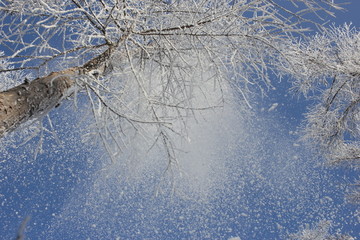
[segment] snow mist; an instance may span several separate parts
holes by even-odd
[[[290,128],[281,117],[281,104],[269,104],[267,109],[248,108],[232,97],[224,107],[199,112],[195,118],[187,120],[187,138],[174,139],[177,149],[177,162],[170,167],[164,149],[157,146],[150,148],[146,138],[136,136],[113,163],[105,151],[83,143],[80,137],[82,133],[74,122],[82,122],[84,112],[78,111],[79,115],[63,114],[74,109],[65,104],[52,116],[53,122],[45,119],[43,125],[49,129],[61,122],[62,128],[55,131],[43,131],[39,133],[51,140],[43,143],[36,137],[29,140],[34,145],[43,144],[41,153],[25,145],[19,147],[12,141],[4,141],[2,152],[4,160],[0,163],[2,176],[0,183],[3,210],[0,215],[3,226],[0,230],[6,236],[12,237],[24,217],[31,216],[25,235],[30,239],[94,239],[272,239],[286,238],[287,234],[295,232],[304,224],[312,224],[322,219],[331,220],[336,224],[349,225],[355,223],[353,209],[342,203],[343,191],[340,187],[342,174],[322,168],[321,160],[312,158],[290,132]]]
[[[312,158],[296,140],[279,118],[279,113],[270,108],[270,113],[245,109],[236,100],[224,108],[203,112],[197,118],[188,121],[188,138],[176,141],[176,146],[180,149],[176,165],[169,168],[165,152],[160,148],[144,149],[147,144],[139,139],[124,151],[116,162],[109,164],[109,159],[99,158],[105,164],[95,172],[85,172],[90,176],[90,181],[76,188],[66,201],[60,213],[52,220],[51,229],[44,234],[55,239],[61,236],[118,239],[227,239],[233,237],[244,239],[266,239],[285,238],[289,232],[296,232],[303,224],[313,223],[321,219],[350,222],[353,220],[340,217],[352,213],[343,205],[341,190],[335,186],[340,181],[331,176],[331,172],[322,168],[319,160]]]

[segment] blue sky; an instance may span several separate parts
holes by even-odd
[[[192,143],[182,145],[189,152],[180,156],[183,175],[164,176],[164,157],[161,151],[144,152],[130,148],[125,150],[119,162],[110,165],[106,155],[93,146],[82,143],[80,124],[86,124],[80,110],[74,110],[69,102],[50,114],[56,130],[57,137],[48,132],[43,132],[46,139],[42,152],[34,160],[34,146],[38,146],[40,138],[35,138],[25,145],[16,148],[16,142],[8,142],[0,152],[0,235],[5,239],[13,239],[21,222],[27,215],[31,217],[26,230],[27,239],[229,239],[234,236],[243,239],[282,239],[289,233],[293,233],[306,224],[314,224],[321,219],[332,220],[335,229],[350,233],[354,236],[360,236],[360,232],[355,214],[356,206],[343,204],[344,190],[357,174],[350,169],[328,169],[297,141],[297,136],[292,134],[302,120],[302,114],[310,102],[287,94],[287,86],[281,83],[275,83],[277,90],[266,99],[258,99],[263,110],[255,114],[234,110],[240,108],[235,103],[218,114],[208,113],[208,122],[190,123]],[[360,2],[355,0],[347,6],[348,12],[340,12],[336,19],[327,17],[338,24],[351,21],[355,27],[360,27]],[[268,111],[274,103],[279,105],[272,111]],[[43,125],[50,129],[49,122],[45,119]],[[167,182],[174,181],[174,188]]]

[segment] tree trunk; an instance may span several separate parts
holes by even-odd
[[[26,81],[20,85],[0,93],[0,138],[4,136],[4,134],[14,130],[21,124],[31,119],[45,115],[61,101],[65,97],[71,94],[71,89],[76,87],[74,77],[81,75],[91,75],[94,77],[105,74],[110,66],[107,65],[107,61],[111,56],[114,49],[113,46],[109,46],[103,53],[86,62],[83,66],[79,67],[70,68],[66,70],[52,73],[47,76],[40,78],[38,78],[30,82]],[[96,70],[92,74],[92,70]]]
[[[26,81],[20,85],[0,93],[0,138],[4,136],[5,133],[10,132],[15,129],[21,124],[35,117],[41,116],[49,112],[53,108],[65,97],[70,94],[69,90],[75,86],[74,76],[78,75],[78,68],[72,68],[58,72],[54,72],[44,77],[36,79],[30,82]]]

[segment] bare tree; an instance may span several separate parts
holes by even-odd
[[[95,121],[95,133],[101,140],[112,157],[122,146],[122,136],[128,131],[138,132],[145,128],[151,132],[153,143],[162,142],[165,146],[170,160],[175,158],[170,134],[186,135],[186,118],[198,111],[223,106],[226,97],[234,88],[241,94],[246,104],[252,106],[247,97],[249,90],[257,85],[264,89],[271,85],[268,74],[279,55],[283,55],[286,50],[282,46],[296,35],[302,33],[301,23],[305,22],[308,13],[323,10],[329,14],[328,8],[340,8],[330,0],[300,0],[298,4],[282,6],[281,1],[257,0],[250,1],[236,0],[221,1],[205,0],[62,0],[0,0],[0,50],[4,52],[0,56],[0,74],[9,81],[8,89],[0,93],[0,137],[13,130],[23,123],[46,114],[67,97],[80,91],[88,95]],[[202,100],[200,105],[194,105],[194,98]],[[210,84],[213,90],[209,91]]]

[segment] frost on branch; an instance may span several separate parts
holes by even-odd
[[[294,79],[293,84],[294,90],[299,92],[310,98],[315,100],[313,105],[306,114],[306,119],[303,130],[304,136],[304,140],[309,143],[319,154],[323,156],[331,163],[349,165],[354,168],[358,169],[360,161],[360,41],[360,32],[349,25],[345,25],[342,27],[333,27],[316,36],[291,46],[286,56],[288,63],[279,68]],[[359,185],[355,183],[353,193],[348,196],[349,202],[358,203],[359,195]]]
[[[354,240],[354,238],[348,235],[338,234],[340,233],[330,234],[329,232],[331,228],[331,222],[327,221],[320,221],[315,228],[311,228],[308,226],[306,227],[302,230],[295,234],[291,234],[289,237],[289,240]]]
[[[360,148],[359,144],[360,130],[360,47],[360,33],[349,25],[345,25],[342,27],[334,27],[319,34],[309,40],[300,42],[292,46],[288,52],[287,58],[289,63],[285,66],[281,66],[282,70],[293,77],[294,90],[316,99],[316,103],[314,104],[306,115],[305,138],[314,144],[327,159],[334,163],[347,163],[351,162],[353,166],[358,167],[360,156]]]

